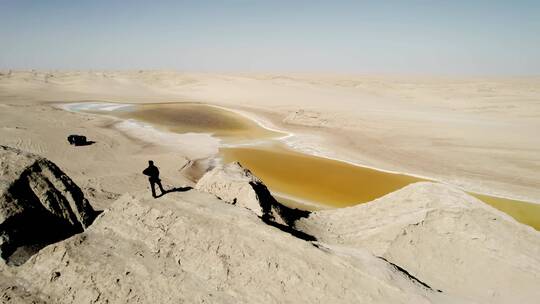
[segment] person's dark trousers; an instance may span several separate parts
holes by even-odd
[[[159,179],[153,180],[155,179],[151,179],[149,180],[151,187],[152,195],[155,199],[157,197],[155,189],[155,185],[157,184],[161,192],[161,194],[162,196],[165,192]]]

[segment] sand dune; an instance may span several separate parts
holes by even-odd
[[[540,234],[530,227],[516,223],[511,217],[454,188],[439,184],[423,182],[411,185],[369,203],[347,208],[315,212],[309,218],[300,220],[296,225],[298,229],[316,237],[319,241],[337,246],[367,249],[375,255],[383,257],[405,268],[413,275],[430,283],[432,287],[466,298],[473,298],[480,302],[525,303],[540,296],[538,288],[540,268]]]

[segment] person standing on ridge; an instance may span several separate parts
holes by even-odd
[[[159,178],[159,171],[158,167],[155,166],[152,160],[149,160],[149,166],[142,172],[143,174],[148,176],[151,188],[153,198],[157,198],[155,190],[155,185],[157,184],[161,192],[161,195],[165,194],[165,191],[162,186],[161,181]]]

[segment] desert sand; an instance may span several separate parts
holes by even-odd
[[[540,128],[540,77],[510,78],[467,78],[331,75],[229,75],[162,72],[12,72],[4,71],[0,77],[0,92],[4,103],[27,103],[93,101],[127,102],[132,103],[197,101],[226,106],[256,115],[261,121],[295,132],[308,131],[305,140],[301,138],[290,144],[302,149],[380,169],[428,177],[476,192],[536,202],[540,201],[540,140],[536,133]]]
[[[0,144],[45,157],[60,167],[78,185],[95,210],[105,210],[85,232],[46,247],[18,268],[2,264],[0,283],[3,301],[21,302],[104,303],[198,302],[273,303],[287,302],[446,303],[472,302],[481,303],[535,303],[539,296],[535,286],[540,285],[540,233],[466,194],[465,190],[540,203],[540,140],[536,134],[540,128],[540,78],[457,78],[396,76],[205,74],[166,72],[18,72],[2,71],[0,77]],[[171,145],[158,138],[140,138],[112,117],[60,110],[59,102],[105,101],[118,103],[201,102],[227,107],[253,118],[266,126],[297,134],[287,144],[299,150],[394,172],[401,172],[442,182],[414,184],[370,203],[348,208],[316,212],[292,225],[296,230],[314,237],[317,241],[301,239],[260,220],[255,212],[225,203],[214,194],[196,190],[168,194],[157,200],[151,199],[146,178],[140,173],[150,158],[159,166],[165,188],[194,186],[205,171],[195,166],[182,170],[191,160],[209,161],[216,152],[215,139],[205,135],[181,134]],[[79,133],[85,135],[96,144],[76,148],[67,144],[66,135]]]

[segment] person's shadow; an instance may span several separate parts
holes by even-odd
[[[162,197],[163,196],[169,193],[174,192],[185,192],[193,189],[193,187],[187,186],[185,187],[177,187],[167,190],[164,191],[155,197],[156,198]]]
[[[95,141],[87,141],[83,142],[76,144],[76,146],[87,146],[92,145],[96,143]]]

